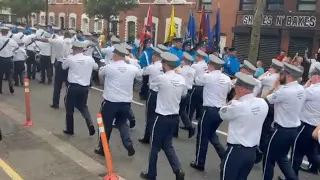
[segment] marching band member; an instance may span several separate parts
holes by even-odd
[[[172,40],[172,44],[171,48],[169,48],[168,52],[169,52],[175,55],[179,58],[179,61],[177,61],[177,66],[180,65],[181,59],[182,59],[183,51],[182,46],[183,38],[178,37],[174,37]]]
[[[153,50],[151,46],[152,46],[152,40],[149,38],[145,38],[143,42],[143,51],[140,56],[139,59],[139,63],[142,69],[143,69],[151,64],[152,60],[152,56]],[[149,91],[148,87],[149,79],[148,75],[143,75],[142,78],[142,84],[139,95],[141,99],[145,99],[146,100],[148,96],[148,91]]]
[[[213,144],[221,160],[224,154],[225,150],[217,138],[216,131],[222,122],[222,120],[219,115],[219,109],[226,104],[227,95],[231,88],[231,79],[226,75],[222,73],[221,69],[224,63],[225,62],[215,55],[210,55],[209,58],[208,69],[209,73],[205,73],[199,76],[195,79],[195,83],[203,86],[203,103],[204,111],[202,117],[198,123],[198,127],[196,149],[196,160],[190,163],[190,166],[195,169],[202,171],[204,170],[207,152],[209,141]]]
[[[301,110],[306,98],[306,92],[304,88],[299,84],[297,80],[303,75],[303,72],[295,66],[284,62],[284,68],[278,78],[274,83],[273,87],[266,93],[265,97],[268,103],[274,104],[274,123],[275,130],[272,135],[268,145],[266,155],[264,156],[263,175],[263,180],[273,180],[274,168],[276,161],[286,179],[294,180],[298,180],[298,177],[290,165],[287,155],[291,146],[294,142],[296,137],[298,134],[298,129],[301,124],[300,118],[299,117]],[[274,91],[279,85],[282,85],[278,90]]]
[[[188,89],[188,93],[187,96],[181,98],[180,106],[179,115],[184,125],[185,126],[180,127],[181,129],[188,130],[188,138],[189,138],[193,137],[195,133],[195,129],[192,125],[192,123],[190,119],[189,118],[187,111],[188,105],[189,100],[190,102],[190,96],[194,82],[195,78],[195,69],[193,68],[191,68],[191,64],[194,62],[194,58],[189,54],[186,52],[184,52],[182,58],[181,64],[181,68],[177,69],[176,68],[176,73],[177,73],[184,77]]]
[[[22,87],[24,84],[24,76],[25,66],[25,62],[27,55],[26,50],[25,50],[23,41],[18,37],[18,38],[13,37],[12,39],[16,41],[19,46],[19,48],[14,51],[13,58],[13,66],[14,68],[13,73],[14,71],[13,77],[15,84],[15,86],[19,86],[19,83]]]
[[[158,44],[157,47],[157,49],[158,47],[161,51],[166,52],[170,49],[169,48],[162,44]]]
[[[74,108],[77,108],[85,119],[89,132],[90,137],[95,134],[95,129],[92,123],[92,119],[88,110],[87,103],[91,75],[93,70],[97,70],[98,66],[94,60],[91,56],[87,56],[83,54],[83,49],[88,45],[82,41],[73,41],[72,46],[73,54],[69,56],[63,61],[62,66],[64,70],[68,69],[68,85],[65,97],[66,117],[66,129],[63,131],[65,134],[72,135],[74,134]]]
[[[3,77],[5,74],[8,79],[8,82],[10,93],[14,93],[14,90],[12,82],[12,73],[13,69],[12,64],[13,51],[19,48],[19,45],[13,40],[8,37],[8,33],[10,29],[6,27],[0,27],[1,34],[0,39],[0,94],[2,94],[2,85]]]
[[[156,117],[155,108],[156,110],[157,94],[158,89],[156,88],[151,88],[151,84],[156,77],[162,74],[163,74],[163,70],[161,62],[162,59],[160,55],[164,52],[159,49],[160,48],[155,47],[153,52],[152,61],[153,63],[145,68],[143,72],[143,75],[145,75],[149,76],[149,93],[148,98],[146,102],[146,125],[144,134],[140,139],[139,137],[139,142],[146,144],[150,143],[150,137],[152,132],[152,128]]]
[[[46,75],[47,75],[48,84],[51,84],[52,82],[53,70],[53,66],[54,62],[52,62],[51,55],[51,49],[52,47],[50,43],[46,42],[40,42],[39,41],[38,46],[40,50],[40,55],[41,55],[40,59],[41,77],[40,83],[44,84],[45,83]],[[44,34],[44,38],[48,39],[51,38],[52,34],[45,32]]]
[[[109,64],[113,62],[112,60],[113,56],[114,46],[115,44],[119,44],[120,42],[120,38],[119,40],[116,36],[112,36],[111,39],[111,43],[112,43],[110,47],[104,48],[101,49],[101,52],[104,53],[105,57],[105,63],[108,64]]]
[[[124,60],[126,55],[130,53],[121,45],[117,43],[114,47],[113,60],[114,62],[103,67],[99,69],[99,74],[105,77],[104,88],[103,96],[104,100],[101,105],[101,111],[102,117],[104,124],[107,137],[109,142],[112,131],[114,122],[116,127],[119,131],[121,135],[122,142],[128,152],[128,156],[133,156],[135,152],[132,141],[130,137],[129,128],[127,124],[128,115],[131,108],[131,104],[133,96],[133,87],[134,79],[142,75],[142,71],[135,66],[130,64],[127,64]],[[104,154],[102,143],[99,136],[99,141],[98,148],[95,149],[95,153],[102,155]]]
[[[194,113],[196,110],[196,120],[198,120],[202,117],[200,117],[202,114],[203,94],[203,86],[199,85],[200,84],[195,83],[193,87],[192,91],[190,95],[190,100],[188,109],[189,117],[189,118],[192,122]],[[204,52],[200,50],[197,50],[196,53],[195,63],[194,64],[193,63],[191,67],[195,69],[195,78],[196,78],[202,75],[207,71],[208,67],[206,61],[205,63],[205,59],[208,55]]]
[[[172,140],[176,125],[178,123],[179,105],[181,97],[187,95],[187,89],[184,78],[180,75],[174,72],[174,70],[178,61],[178,57],[168,52],[163,52],[161,55],[164,74],[156,77],[150,84],[151,89],[157,88],[158,92],[156,105],[156,109],[155,111],[157,115],[152,129],[151,144],[151,148],[149,158],[149,163],[147,172],[141,172],[140,176],[144,179],[151,180],[155,180],[157,175],[157,166],[158,154],[161,149],[164,151],[175,175],[176,175],[176,180],[184,180],[185,173],[181,170],[181,166],[172,144]]]
[[[235,74],[237,79],[235,89],[236,94],[235,100],[231,101],[228,105],[221,107],[219,111],[220,118],[229,122],[227,140],[228,146],[221,164],[220,179],[223,180],[234,180],[247,179],[254,165],[255,161],[256,149],[259,144],[263,123],[268,111],[268,105],[262,98],[258,98],[254,96],[253,90],[257,84],[257,81],[250,75],[239,72]]]
[[[254,74],[256,71],[256,67],[248,61],[246,60],[245,59],[241,68],[240,67],[240,72],[244,73],[251,76],[254,76]],[[258,97],[260,97],[261,87],[262,86],[260,81],[259,80],[254,78],[257,82],[257,84],[254,89],[253,91],[255,96]]]

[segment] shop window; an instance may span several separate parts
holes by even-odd
[[[316,11],[316,1],[318,0],[297,0],[297,11]]]
[[[203,6],[204,6],[205,12],[212,12],[212,0],[199,0],[198,6],[198,10],[200,10],[201,11]]]
[[[284,8],[284,0],[267,0],[266,5],[267,10],[270,11],[282,11]]]
[[[255,4],[256,0],[240,0],[240,7],[239,9],[243,11],[253,11],[255,7]]]

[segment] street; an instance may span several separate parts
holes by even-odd
[[[97,146],[98,135],[90,137],[84,121],[79,112],[75,112],[75,135],[71,137],[63,135],[65,111],[63,103],[64,89],[62,91],[59,110],[51,109],[49,106],[51,102],[53,87],[49,85],[42,85],[35,81],[31,81],[30,85],[31,107],[31,117],[35,124],[33,127],[24,127],[19,125],[24,119],[25,106],[24,101],[24,91],[22,87],[17,87],[14,95],[9,94],[5,85],[4,92],[0,97],[0,126],[4,134],[4,138],[0,145],[0,157],[24,179],[29,180],[57,179],[64,180],[95,180],[104,175],[106,171],[104,167],[105,161],[104,157],[94,154],[93,150]],[[147,169],[148,161],[149,146],[138,143],[138,138],[144,133],[145,119],[144,120],[145,109],[144,102],[139,101],[138,94],[135,92],[134,97],[135,103],[132,104],[132,109],[136,117],[137,124],[135,128],[131,130],[131,136],[137,153],[132,157],[128,157],[127,153],[122,144],[118,131],[114,129],[110,142],[110,147],[113,165],[116,173],[125,179],[130,180],[140,180],[139,173]],[[202,179],[219,180],[220,168],[220,160],[212,146],[209,146],[205,172],[201,173],[194,170],[189,167],[189,163],[195,159],[195,136],[191,139],[187,139],[187,132],[180,130],[179,134],[179,138],[174,140],[174,147],[180,160],[182,167],[186,174],[186,180]],[[170,180],[174,179],[174,175],[168,162],[163,152],[160,151],[158,161],[158,180]],[[102,87],[97,87],[89,92],[88,105],[93,121],[100,108],[100,105],[103,99],[98,88],[102,89]],[[257,180],[261,178],[262,170],[262,164],[257,164],[253,169],[248,180]],[[227,124],[223,123],[219,129],[219,137],[222,143],[226,145]],[[308,180],[318,180],[320,177],[311,174],[301,173],[299,179]],[[0,180],[10,180],[9,175],[0,169]],[[275,178],[280,175],[278,167],[275,167]]]

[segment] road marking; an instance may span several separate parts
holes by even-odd
[[[132,103],[133,103],[140,106],[145,106],[145,105],[141,103],[136,101],[132,101]],[[100,92],[103,92],[103,90],[99,88],[92,86],[91,88]]]
[[[13,180],[23,180],[21,176],[17,173],[6,163],[0,158],[0,166],[9,177]]]

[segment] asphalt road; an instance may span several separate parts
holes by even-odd
[[[47,130],[60,139],[66,142],[101,164],[105,164],[104,158],[93,153],[93,151],[97,144],[98,136],[89,137],[85,122],[81,116],[77,111],[75,117],[75,135],[71,137],[65,136],[62,132],[64,125],[64,120],[65,112],[63,104],[64,89],[62,92],[60,106],[60,110],[54,110],[49,107],[52,97],[53,86],[38,84],[40,83],[34,81],[30,83],[32,119],[36,125]],[[146,170],[148,160],[149,146],[138,143],[138,138],[143,134],[145,123],[144,115],[145,108],[143,102],[139,101],[137,93],[134,96],[135,103],[131,106],[136,117],[137,124],[135,128],[131,130],[131,136],[137,154],[133,157],[128,157],[127,153],[122,144],[117,130],[113,131],[110,142],[110,146],[114,168],[117,173],[128,180],[140,180],[139,175],[140,172]],[[201,173],[194,170],[189,167],[189,163],[195,159],[195,137],[191,139],[187,139],[187,132],[180,130],[179,138],[174,140],[174,147],[180,160],[182,167],[186,174],[186,180],[202,179],[219,180],[220,165],[220,161],[213,147],[209,146],[208,154],[207,158],[206,171]],[[16,88],[16,93],[12,96],[4,88],[4,94],[0,96],[0,100],[8,104],[13,107],[18,111],[24,113],[25,109],[23,88]],[[171,168],[163,152],[160,152],[158,160],[158,180],[170,180],[174,178]],[[95,114],[99,111],[101,103],[103,99],[100,91],[92,89],[89,94],[88,105],[92,118],[95,119]],[[250,175],[249,180],[257,180],[261,178],[262,170],[261,163],[255,166]],[[222,134],[227,133],[227,124],[223,123],[219,129],[219,136],[222,143],[226,144],[226,136]],[[304,180],[318,180],[319,176],[301,173],[300,178]],[[276,166],[275,177],[281,174]],[[76,173],[69,171],[70,174]]]

